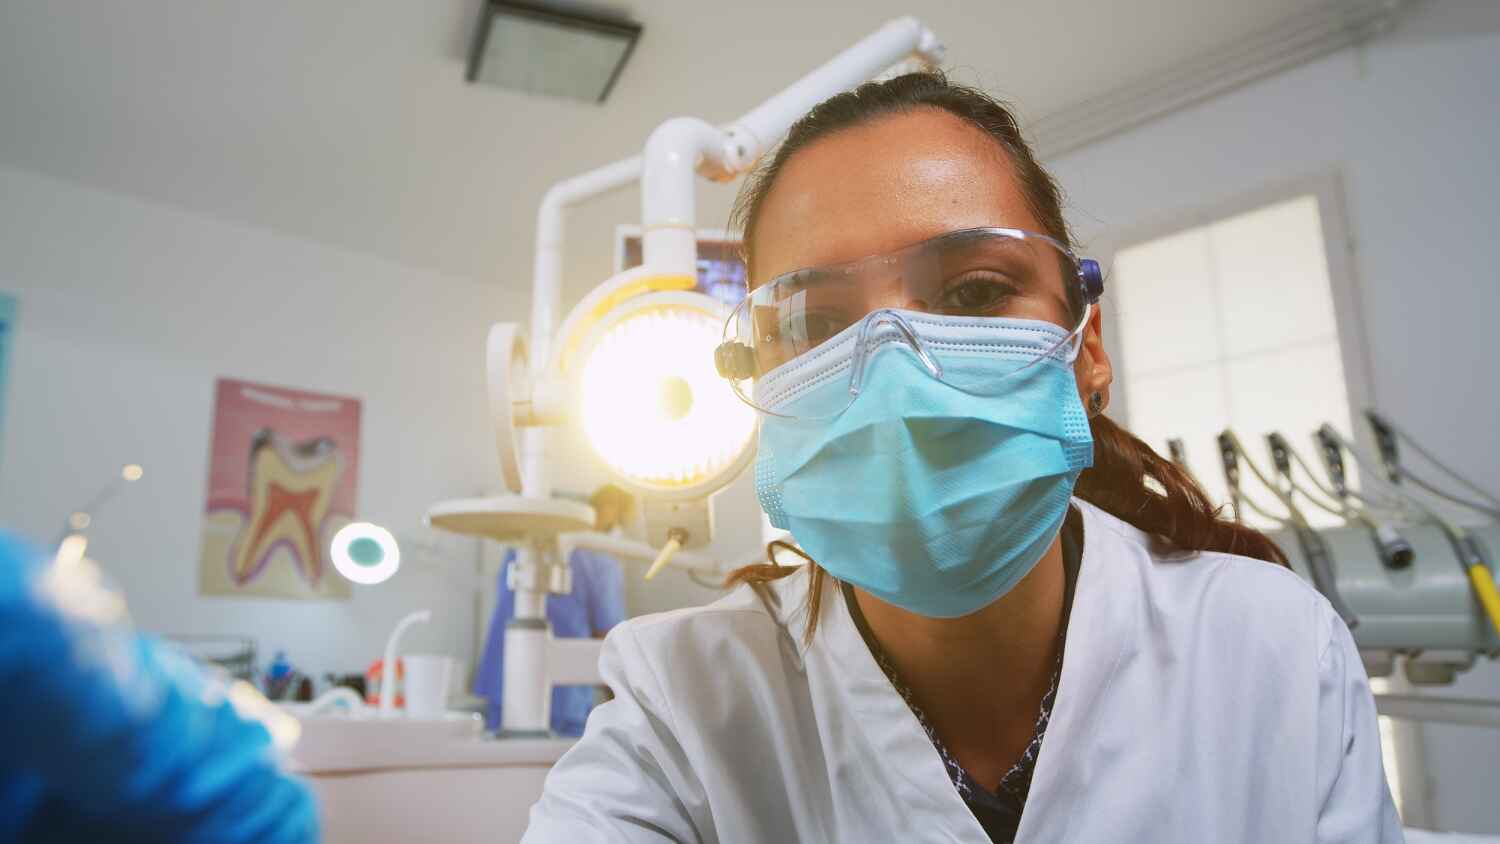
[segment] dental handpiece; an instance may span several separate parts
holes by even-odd
[[[1167,444],[1170,458],[1172,462],[1185,472],[1191,474],[1188,465],[1186,457],[1185,446],[1182,439],[1178,438],[1169,438]]]
[[[1276,432],[1267,435],[1267,441],[1277,470],[1288,488],[1288,494],[1297,493],[1317,508],[1350,522],[1359,522],[1369,530],[1383,565],[1394,570],[1404,569],[1412,563],[1415,553],[1409,541],[1393,526],[1383,521],[1377,521],[1370,512],[1353,504],[1349,499],[1341,454],[1329,459],[1325,449],[1325,463],[1338,467],[1330,470],[1330,476],[1337,474],[1332,490],[1324,486],[1308,464],[1290,445],[1284,436]],[[1332,499],[1337,504],[1328,504],[1297,481],[1293,469],[1294,462],[1321,495]]]
[[[1500,521],[1500,500],[1484,490],[1442,462],[1407,433],[1388,421],[1372,409],[1367,409],[1364,414],[1375,436],[1382,463],[1390,483],[1394,485],[1406,480],[1434,496]],[[1400,461],[1397,441],[1403,441],[1417,451],[1426,461],[1463,487],[1484,500],[1479,502],[1449,492],[1415,474]]]
[[[1358,624],[1358,617],[1344,600],[1338,589],[1333,563],[1325,542],[1297,507],[1288,494],[1271,481],[1249,457],[1233,431],[1227,429],[1219,435],[1220,447],[1232,495],[1264,516],[1278,521],[1296,537],[1307,563],[1310,578],[1315,588],[1327,599],[1334,610],[1352,631]],[[1276,516],[1254,504],[1240,489],[1238,464],[1242,461],[1262,484],[1273,493],[1288,511],[1288,516]]]
[[[1377,428],[1377,441],[1381,443],[1383,463],[1387,471],[1385,482],[1390,493],[1396,496],[1402,508],[1441,528],[1448,538],[1461,568],[1469,582],[1476,601],[1496,632],[1500,635],[1500,597],[1490,565],[1488,551],[1479,540],[1463,527],[1437,514],[1416,497],[1403,490],[1399,484],[1401,477],[1409,475],[1400,468],[1394,445],[1394,437],[1388,428],[1384,429],[1387,436],[1381,437],[1381,429]],[[1334,450],[1347,450],[1358,465],[1375,477],[1371,461],[1328,424],[1319,429],[1319,442],[1332,443]],[[1351,497],[1363,497],[1350,490]]]
[[[1325,425],[1313,434],[1320,448],[1320,452],[1332,486],[1332,491],[1339,501],[1353,510],[1367,514],[1367,521],[1374,529],[1377,541],[1383,552],[1392,554],[1390,558],[1397,568],[1403,568],[1414,559],[1415,554],[1408,541],[1387,521],[1375,522],[1370,508],[1357,503],[1358,496],[1349,488],[1342,450],[1336,436],[1332,434],[1330,426]],[[1400,553],[1398,542],[1406,547],[1404,553]]]
[[[1221,460],[1226,482],[1231,494],[1230,503],[1236,523],[1243,520],[1241,496],[1239,488],[1240,475],[1236,453],[1232,445],[1227,439],[1225,433],[1221,433],[1218,438]]]

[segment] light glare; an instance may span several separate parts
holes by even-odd
[[[353,522],[343,527],[335,534],[330,547],[330,555],[337,571],[350,581],[364,585],[374,585],[389,579],[398,571],[400,562],[399,546],[391,533],[383,527],[367,522]],[[362,546],[372,541],[379,546],[379,554],[373,559],[364,553],[351,553],[351,547],[358,543]]]
[[[748,443],[755,426],[754,411],[736,398],[729,384],[714,370],[713,353],[720,340],[721,321],[710,314],[692,307],[655,307],[627,317],[607,331],[591,351],[580,376],[580,414],[585,435],[598,455],[619,474],[648,486],[685,487],[708,480],[732,464]]]
[[[55,555],[55,563],[60,567],[68,567],[76,564],[83,560],[88,544],[87,537],[80,533],[68,534],[60,543]]]

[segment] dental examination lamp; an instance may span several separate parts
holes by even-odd
[[[538,215],[529,339],[513,324],[493,325],[487,343],[488,392],[505,494],[437,503],[426,514],[431,527],[494,539],[517,547],[507,582],[515,594],[515,616],[506,627],[501,735],[546,736],[552,684],[598,684],[598,641],[552,638],[545,614],[546,595],[572,591],[565,546],[570,545],[652,560],[650,575],[668,563],[693,571],[719,572],[723,567],[692,550],[708,545],[713,533],[710,498],[744,470],[753,456],[756,417],[715,370],[714,355],[729,308],[698,291],[695,194],[698,177],[727,182],[750,170],[796,121],[821,100],[856,86],[909,59],[936,64],[944,51],[935,35],[914,18],[895,19],[722,129],[691,116],[668,119],[651,133],[641,154],[557,183],[544,195]],[[568,206],[639,181],[641,190],[643,262],[592,289],[559,323],[564,211]],[[648,543],[635,543],[594,533],[591,507],[551,496],[549,430],[571,418],[579,420],[590,450],[616,480],[641,498]]]

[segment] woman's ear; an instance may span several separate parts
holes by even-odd
[[[1080,351],[1075,363],[1075,376],[1084,406],[1089,409],[1091,415],[1106,408],[1109,404],[1113,372],[1112,364],[1103,344],[1102,331],[1102,314],[1099,304],[1092,306],[1090,317],[1083,330]],[[1094,400],[1095,393],[1100,397]]]

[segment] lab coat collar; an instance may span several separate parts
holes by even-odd
[[[1069,841],[1070,811],[1093,784],[1094,762],[1109,752],[1098,739],[1096,726],[1110,715],[1099,702],[1109,688],[1125,656],[1131,618],[1138,612],[1143,586],[1134,558],[1152,545],[1150,536],[1091,504],[1075,497],[1071,503],[1083,516],[1084,545],[1065,642],[1063,666],[1055,701],[1016,838],[1020,841],[1043,840],[1042,829],[1046,830],[1045,840]],[[1069,748],[1092,748],[1088,753],[1069,752]]]
[[[887,760],[895,769],[890,798],[902,806],[911,824],[909,831],[921,830],[923,839],[982,844],[990,841],[953,786],[944,763],[915,714],[891,684],[856,627],[837,581],[830,577],[825,579],[818,625],[806,660],[823,662],[821,667],[832,680],[828,694],[833,697],[832,705],[841,707],[879,760]]]
[[[818,627],[811,643],[806,642],[808,575],[805,569],[764,590],[762,598],[792,639],[804,663],[816,661],[832,680],[830,694],[848,712],[879,759],[896,761],[899,792],[890,796],[908,808],[914,829],[942,831],[944,840],[982,844],[989,840],[954,788],[942,760],[919,721],[879,667],[855,625],[835,579],[825,578]],[[1141,587],[1127,559],[1110,562],[1126,546],[1149,547],[1149,538],[1138,530],[1076,497],[1071,503],[1083,515],[1083,551],[1066,640],[1063,671],[1043,747],[1034,774],[1017,840],[1028,840],[1032,830],[1045,823],[1051,832],[1067,822],[1066,817],[1049,816],[1048,805],[1067,805],[1066,795],[1086,794],[1091,776],[1089,761],[1062,750],[1076,742],[1087,743],[1101,698],[1120,663],[1128,620],[1138,602],[1133,599]]]

